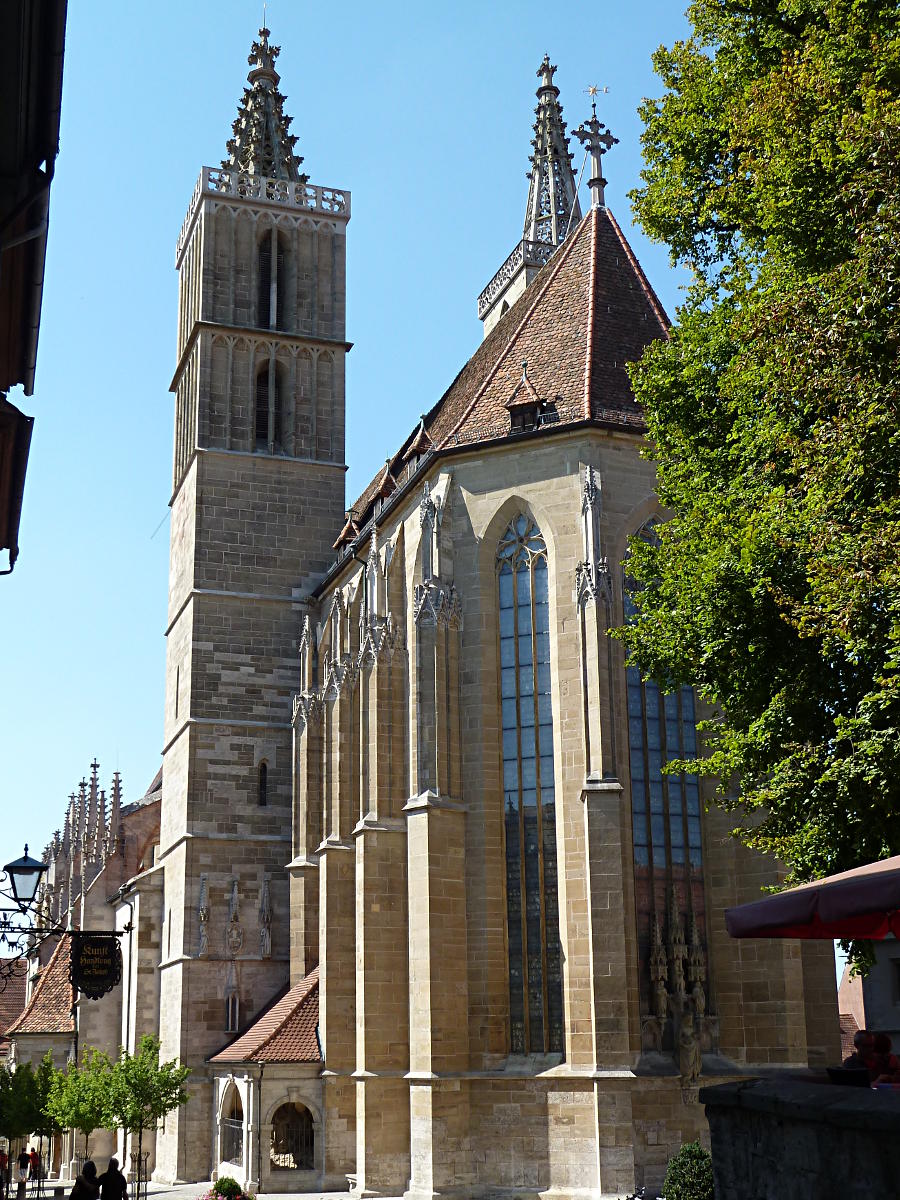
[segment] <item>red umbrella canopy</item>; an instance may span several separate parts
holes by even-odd
[[[770,937],[824,939],[851,938],[881,939],[892,933],[900,937],[900,855],[805,884],[767,898],[725,910],[727,930],[732,937]]]

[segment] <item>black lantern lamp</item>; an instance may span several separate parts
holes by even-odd
[[[9,877],[13,898],[22,913],[27,913],[34,899],[41,877],[48,869],[46,864],[29,856],[26,843],[24,856],[7,864],[4,868]]]

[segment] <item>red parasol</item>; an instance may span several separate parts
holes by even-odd
[[[850,938],[881,939],[892,933],[900,938],[900,855],[802,885],[766,898],[725,910],[727,930],[732,937],[770,937],[824,939]]]

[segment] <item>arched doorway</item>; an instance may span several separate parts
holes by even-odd
[[[270,1154],[270,1168],[277,1170],[314,1170],[315,1164],[314,1123],[312,1113],[301,1102],[288,1102],[280,1106],[273,1115]]]
[[[220,1161],[230,1163],[242,1168],[244,1164],[243,1160],[244,1138],[243,1104],[237,1087],[231,1082],[223,1099],[220,1121]]]

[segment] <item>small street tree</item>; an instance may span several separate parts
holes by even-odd
[[[8,1140],[11,1155],[14,1140],[31,1134],[40,1120],[37,1098],[37,1087],[34,1072],[30,1063],[22,1063],[12,1070],[5,1066],[0,1069],[0,1131]]]
[[[108,1055],[95,1048],[84,1050],[81,1066],[71,1062],[65,1072],[58,1072],[51,1085],[47,1105],[48,1117],[62,1127],[76,1130],[83,1135],[85,1157],[89,1152],[89,1139],[94,1130],[109,1123],[109,1099],[112,1068]]]
[[[144,1035],[141,1039],[136,1053],[132,1055],[123,1049],[110,1074],[108,1100],[111,1122],[127,1133],[137,1134],[138,1172],[142,1171],[143,1131],[155,1129],[168,1113],[186,1103],[189,1097],[184,1085],[191,1070],[172,1061],[159,1064],[160,1042],[153,1035]]]
[[[44,1139],[50,1139],[61,1132],[61,1127],[53,1115],[50,1106],[50,1098],[57,1077],[62,1074],[53,1064],[52,1052],[48,1050],[38,1066],[35,1076],[35,1094],[37,1121],[32,1131],[39,1137],[39,1153],[43,1162],[43,1147]]]

